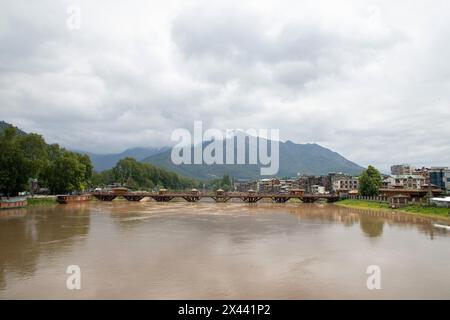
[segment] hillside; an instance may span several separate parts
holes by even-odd
[[[280,142],[279,148],[280,154],[280,169],[277,175],[279,177],[287,176],[292,177],[298,174],[317,175],[325,175],[331,172],[341,172],[355,175],[360,173],[364,168],[333,151],[316,144],[297,144],[290,141],[285,142]],[[205,179],[219,177],[228,174],[237,178],[248,179],[254,179],[260,176],[260,165],[208,165],[204,164],[198,165],[192,165],[186,164],[176,165],[171,162],[171,149],[166,151],[150,156],[142,160],[142,161],[166,168],[187,177]],[[204,147],[208,144],[204,142]]]
[[[6,122],[0,120],[0,133],[4,131],[5,129],[10,127],[14,127],[14,126]],[[24,135],[27,133],[25,132],[20,129],[16,127],[14,128],[16,128],[19,135]]]
[[[86,152],[81,152],[89,155],[96,171],[101,171],[105,170],[110,169],[115,166],[118,161],[125,158],[130,157],[140,161],[145,158],[168,150],[170,148],[133,148],[127,149],[120,153],[102,154],[98,154]]]

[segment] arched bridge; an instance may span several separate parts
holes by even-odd
[[[291,199],[297,199],[307,203],[312,203],[322,199],[326,200],[328,202],[334,202],[340,199],[339,195],[333,194],[306,194],[302,191],[298,191],[289,193],[260,193],[251,191],[247,192],[225,192],[221,191],[213,192],[201,192],[197,191],[181,192],[160,191],[158,192],[127,192],[123,193],[105,192],[97,192],[92,194],[99,200],[104,201],[111,201],[118,197],[122,197],[129,201],[139,201],[147,197],[159,202],[168,202],[176,198],[181,198],[188,202],[197,202],[204,198],[210,198],[217,202],[227,202],[232,199],[238,199],[244,202],[251,203],[256,203],[263,199],[269,199],[275,203],[285,203]]]

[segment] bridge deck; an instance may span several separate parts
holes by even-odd
[[[236,192],[232,192],[216,193],[212,192],[208,193],[200,192],[166,192],[162,193],[146,192],[130,192],[122,194],[117,194],[113,192],[97,192],[92,194],[98,199],[104,201],[111,201],[118,197],[122,197],[130,201],[139,201],[144,198],[149,197],[159,202],[166,202],[176,198],[182,198],[189,202],[197,202],[204,198],[210,198],[218,202],[225,202],[231,199],[239,199],[245,202],[257,202],[262,199],[270,199],[275,202],[280,203],[284,203],[291,199],[298,199],[307,202],[313,202],[320,199],[324,199],[331,202],[339,199],[339,195],[329,194],[304,194],[276,193]]]

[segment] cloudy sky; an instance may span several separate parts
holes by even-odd
[[[298,143],[315,142],[331,149],[362,165],[374,164],[384,169],[393,163],[411,163],[419,165],[450,165],[450,5],[448,1],[245,1],[121,1],[101,0],[41,1],[0,0],[0,119],[14,124],[27,131],[42,133],[49,142],[57,142],[66,147],[101,153],[121,151],[127,147],[168,145],[172,129],[193,127],[193,120],[202,120],[206,128],[279,128],[282,140],[291,140]]]

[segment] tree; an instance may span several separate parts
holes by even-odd
[[[379,171],[375,168],[373,166],[369,166],[366,170],[365,169],[359,177],[359,191],[360,195],[365,196],[376,196],[379,194],[379,190],[382,184],[382,177]]]
[[[30,178],[38,178],[44,169],[47,163],[48,159],[48,146],[45,142],[41,135],[35,134],[27,134],[23,135],[17,135],[17,144],[18,148],[22,151],[25,161],[25,165],[27,168],[27,172]]]
[[[0,136],[0,192],[5,194],[8,196],[15,195],[19,192],[25,190],[27,186],[29,169],[27,166],[27,162],[22,151],[17,143],[17,130],[13,127],[8,127],[4,131]]]
[[[153,189],[155,186],[179,190],[196,185],[195,181],[181,177],[178,174],[159,168],[147,163],[142,163],[133,158],[128,157],[118,161],[115,167],[111,170],[114,181],[133,189]],[[95,174],[95,180],[97,181],[97,185],[105,185],[105,181],[102,173]]]
[[[106,186],[114,183],[115,181],[114,174],[111,168],[100,172],[93,172],[92,176],[90,180],[90,186],[93,187],[106,187]]]
[[[53,154],[54,158],[48,167],[44,176],[44,180],[52,193],[56,194],[69,193],[79,191],[84,191],[88,184],[88,180],[92,175],[92,165],[89,157],[62,149],[58,150],[55,149]]]
[[[233,184],[232,180],[228,174],[225,174],[222,178],[214,179],[210,181],[209,181],[207,185],[208,189],[216,190],[221,189],[225,191],[230,191]]]
[[[47,186],[52,193],[64,193],[76,191],[82,191],[87,187],[88,183],[92,176],[93,168],[90,158],[86,155],[71,152],[61,148],[56,144],[50,145],[46,144],[42,136],[35,134],[27,134],[23,132],[18,132],[15,127],[7,127],[0,135],[0,192],[10,196],[16,195],[18,192],[27,190],[29,186],[28,183],[30,178],[38,178],[40,186]]]

